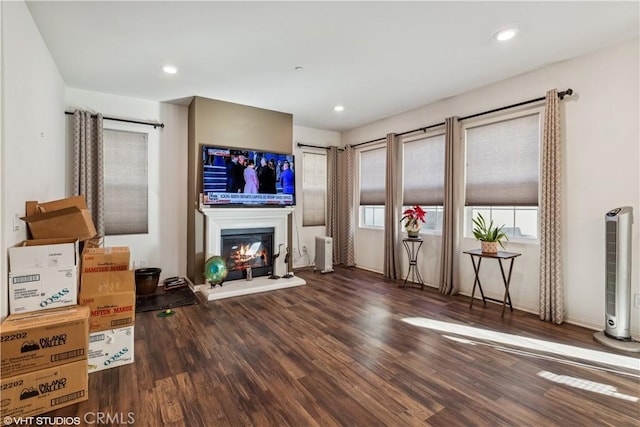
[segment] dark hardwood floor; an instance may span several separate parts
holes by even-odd
[[[500,305],[476,303],[470,310],[467,296],[443,297],[434,289],[397,288],[399,284],[363,270],[338,268],[334,273],[323,275],[307,271],[297,272],[307,280],[308,285],[177,308],[174,317],[159,318],[155,312],[139,313],[135,322],[135,364],[89,375],[89,401],[52,412],[48,416],[81,416],[87,413],[133,414],[136,426],[564,426],[638,426],[640,386],[637,370],[526,348],[507,342],[497,343],[460,331],[443,332],[403,322],[403,318],[422,318],[442,322],[438,325],[464,325],[476,328],[563,344],[628,357],[633,364],[640,365],[637,355],[618,353],[593,341],[593,331],[567,324],[559,326],[540,321],[535,315],[517,311],[500,316]]]

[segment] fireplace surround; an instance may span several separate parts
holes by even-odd
[[[251,229],[256,230],[272,229],[273,233],[271,253],[277,252],[280,246],[283,252],[280,257],[273,259],[272,265],[269,269],[270,275],[273,269],[277,275],[281,276],[288,272],[288,267],[284,260],[284,252],[288,245],[289,219],[294,207],[257,208],[236,208],[222,207],[212,208],[202,207],[200,210],[204,216],[205,249],[205,260],[214,255],[221,255],[223,251],[222,242],[223,233],[228,234],[239,233],[243,230]],[[250,281],[244,280],[244,274],[239,278],[233,280],[229,278],[222,285],[211,288],[208,284],[202,283],[196,284],[195,290],[204,295],[207,300],[212,300],[253,293],[292,287],[307,284],[303,279],[295,276],[289,278],[269,279],[267,275],[255,278]]]

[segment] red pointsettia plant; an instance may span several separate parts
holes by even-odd
[[[408,209],[404,211],[401,221],[405,221],[405,227],[409,225],[417,225],[418,221],[425,222],[425,217],[426,213],[420,206],[416,205],[412,208]]]

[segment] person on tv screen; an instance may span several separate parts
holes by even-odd
[[[282,188],[284,194],[294,194],[295,179],[293,171],[289,167],[289,161],[285,160],[282,165],[282,170],[280,179]]]
[[[283,161],[279,159],[275,168],[276,178],[276,182],[279,183],[281,182],[282,162]]]
[[[244,179],[245,183],[244,188],[244,193],[258,193],[258,189],[259,183],[257,174],[255,170],[254,161],[253,159],[248,159],[247,166],[244,170]]]
[[[226,179],[227,177],[226,191],[230,193],[235,192],[235,188],[233,168],[237,163],[237,156],[231,155],[226,159]]]
[[[245,167],[243,164],[243,156],[232,155],[231,176],[231,192],[236,193],[243,193],[245,184],[244,177],[244,171]]]
[[[261,162],[261,166],[258,171],[259,187],[259,193],[270,194],[276,194],[276,189],[275,170],[271,168],[265,157],[262,157]]]

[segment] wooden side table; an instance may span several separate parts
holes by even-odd
[[[497,253],[484,253],[479,249],[473,249],[475,250],[464,251],[464,253],[470,255],[474,270],[475,278],[471,298],[470,309],[473,305],[476,286],[479,288],[483,301],[483,303],[486,307],[486,300],[502,303],[503,307],[501,317],[504,317],[507,301],[512,312],[513,310],[509,290],[512,271],[515,258],[521,255],[520,253],[498,251]],[[505,289],[504,297],[502,301],[497,299],[491,298],[484,295],[479,276],[481,262],[483,258],[496,259],[499,263]],[[505,273],[502,261],[504,260],[510,260],[509,270],[507,276]]]
[[[411,275],[412,278],[412,283],[418,285],[415,287],[420,287],[421,291],[424,287],[424,282],[420,274],[417,264],[417,257],[421,247],[423,243],[423,239],[419,237],[417,238],[405,238],[402,240],[404,246],[406,250],[409,261],[409,269],[406,277],[403,284],[399,287],[406,287],[408,279]]]

